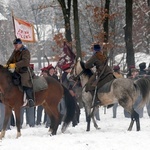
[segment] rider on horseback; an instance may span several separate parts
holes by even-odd
[[[26,94],[28,101],[28,103],[29,107],[33,107],[35,105],[34,102],[33,89],[32,85],[33,86],[31,81],[31,77],[33,74],[32,69],[29,68],[30,64],[30,53],[28,49],[23,45],[21,39],[17,38],[13,41],[13,43],[15,48],[11,56],[10,57],[7,62],[8,67],[13,66],[15,67],[15,71],[21,76],[21,84],[23,88],[23,89]]]
[[[96,67],[96,71],[91,77],[88,82],[86,86],[86,92],[89,91],[90,91],[93,97],[94,94],[95,88],[96,87],[92,85],[93,83],[96,79],[97,76],[98,79],[97,88],[101,88],[103,85],[112,80],[116,77],[113,76],[113,72],[112,69],[108,66],[107,62],[107,58],[106,55],[104,55],[99,44],[95,44],[93,47],[94,52],[93,53],[92,57],[85,63],[85,68],[88,69],[93,68],[94,66]],[[94,106],[95,106],[101,103],[97,96],[96,97],[94,100]]]

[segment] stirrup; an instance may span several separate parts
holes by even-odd
[[[95,101],[91,108],[95,107],[101,104],[102,103],[98,100],[95,100]]]
[[[34,101],[31,99],[29,99],[28,102],[29,107],[34,107],[35,105]]]

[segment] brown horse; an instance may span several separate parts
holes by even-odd
[[[64,99],[66,107],[66,112],[63,125],[61,130],[64,132],[71,121],[73,120],[75,112],[75,102],[68,90],[60,83],[53,78],[49,77],[45,77],[46,82],[48,86],[44,89],[35,93],[35,100],[36,106],[38,105],[42,105],[49,116],[51,120],[51,124],[50,129],[52,135],[55,135],[56,133],[61,120],[61,115],[58,109],[58,105],[62,98],[64,97]],[[14,85],[12,81],[12,73],[6,68],[0,65],[0,89],[2,96],[2,101],[5,105],[5,116],[4,121],[3,128],[0,135],[0,139],[2,139],[5,135],[6,128],[7,124],[12,112],[12,110],[14,110],[16,118],[17,134],[17,138],[21,136],[20,125],[20,110],[23,105],[23,100],[24,94],[19,88],[19,87]]]

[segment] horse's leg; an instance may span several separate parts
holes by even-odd
[[[51,116],[51,126],[50,124],[51,133],[52,135],[56,135],[59,124],[59,119],[54,116]]]
[[[2,139],[5,135],[6,130],[8,122],[11,116],[12,110],[9,106],[5,105],[5,115],[3,124],[3,128],[0,135],[0,139],[2,140]]]
[[[134,123],[134,119],[132,117],[131,120],[128,130],[129,131],[131,131]]]
[[[51,108],[47,106],[49,105],[45,104],[42,106],[44,107],[46,112],[48,115],[50,119],[50,126],[49,130],[51,133],[51,135],[56,135],[58,127],[60,122],[60,118],[58,114],[59,113],[55,111],[57,111],[56,109],[54,112],[55,107],[53,108],[52,106]],[[57,107],[55,108],[57,109]]]
[[[140,122],[139,115],[134,109],[133,113],[134,119],[135,117],[137,131],[140,131]]]
[[[88,106],[88,104],[85,104],[85,109],[86,115],[87,127],[86,131],[90,131],[90,127],[91,119],[91,105]]]
[[[91,116],[94,126],[96,129],[100,129],[97,124],[95,118],[94,114],[95,110],[96,109],[98,109],[94,107],[92,111]]]
[[[17,130],[17,134],[16,138],[20,137],[21,135],[20,124],[22,123],[20,121],[21,117],[20,116],[21,112],[21,108],[15,108],[14,110],[16,118],[16,122]]]
[[[133,109],[132,108],[131,115],[131,121],[130,125],[128,129],[128,131],[131,131],[133,127],[134,121],[136,121],[137,132],[138,131],[140,130],[140,125],[139,114]]]

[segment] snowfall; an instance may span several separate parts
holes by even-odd
[[[32,127],[27,126],[25,122],[24,123],[21,131],[23,135],[17,139],[15,138],[16,134],[16,127],[11,127],[11,130],[7,131],[5,136],[0,143],[0,150],[61,150],[59,149],[66,150],[99,150],[97,149],[106,150],[150,150],[150,119],[145,108],[144,109],[144,116],[140,119],[141,125],[141,131],[136,131],[136,127],[135,123],[132,131],[126,131],[130,123],[130,118],[125,118],[124,115],[123,108],[120,106],[118,106],[117,111],[117,117],[115,118],[112,117],[112,108],[106,109],[103,107],[100,108],[100,121],[97,120],[97,123],[100,128],[99,130],[96,130],[93,125],[93,122],[91,122],[91,131],[87,132],[86,129],[85,112],[83,108],[81,110],[80,121],[78,125],[73,128],[71,123],[64,134],[61,131],[61,124],[58,129],[57,135],[51,136],[44,124],[30,128]]]

